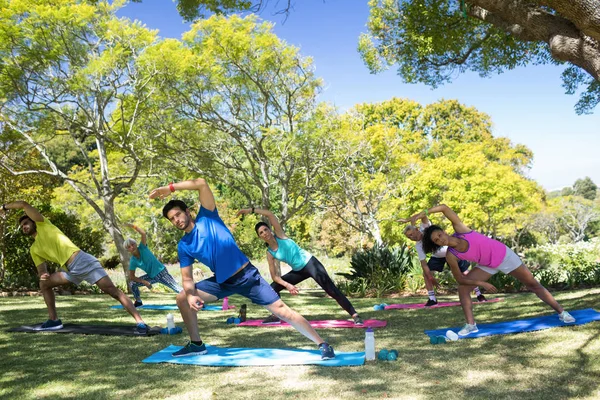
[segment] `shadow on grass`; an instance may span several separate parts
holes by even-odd
[[[375,332],[377,348],[398,349],[400,354],[397,362],[371,362],[364,366],[332,368],[309,366],[233,368],[216,368],[165,364],[153,365],[140,363],[142,359],[170,344],[184,344],[186,336],[122,337],[74,335],[9,333],[4,331],[10,327],[44,321],[47,317],[42,298],[0,299],[0,397],[14,399],[37,398],[92,399],[115,398],[272,398],[380,398],[385,397],[559,399],[573,397],[592,397],[596,394],[600,368],[597,324],[555,329],[516,335],[495,336],[432,346],[423,330],[462,325],[463,320],[461,307],[409,310],[373,311],[372,306],[387,299],[351,299],[363,318],[388,320],[388,326]],[[225,324],[225,319],[238,313],[234,311],[199,313],[200,330],[206,343],[224,347],[315,348],[313,344],[293,329],[268,329],[239,327]],[[63,296],[57,300],[59,315],[66,322],[92,324],[133,324],[133,319],[123,311],[108,310],[115,302],[106,296]],[[477,321],[494,322],[548,314],[552,312],[532,294],[507,295],[504,302],[475,306]],[[331,299],[307,296],[284,296],[285,302],[310,319],[345,319],[349,316]],[[364,329],[327,329],[318,332],[339,351],[362,351],[364,347]],[[599,307],[598,291],[558,292],[564,306],[569,309]],[[262,307],[251,305],[244,299],[234,295],[230,300],[235,305],[249,304],[249,318],[260,318],[268,314]],[[167,312],[154,311],[141,313],[149,325],[164,325]],[[148,298],[169,302],[173,297],[153,295]],[[180,316],[174,312],[178,325],[183,326]]]

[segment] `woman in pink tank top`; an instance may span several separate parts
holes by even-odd
[[[448,246],[446,260],[451,269],[453,276],[459,284],[459,296],[467,324],[457,333],[462,337],[478,331],[473,315],[470,293],[476,285],[492,293],[498,292],[496,288],[487,282],[495,273],[500,272],[511,275],[521,282],[531,291],[558,313],[559,319],[565,323],[572,323],[576,321],[536,279],[515,253],[504,244],[471,229],[463,223],[455,212],[446,205],[438,205],[412,216],[412,225],[416,224],[416,220],[427,216],[433,213],[442,213],[452,223],[455,233],[451,235],[447,234],[440,226],[432,225],[425,230],[422,241],[424,252],[429,253],[435,252],[440,246]],[[478,263],[468,274],[462,275],[458,265],[458,259]]]

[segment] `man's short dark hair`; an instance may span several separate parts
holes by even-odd
[[[178,208],[182,210],[183,211],[187,211],[188,207],[184,201],[180,200],[170,200],[163,208],[162,212],[164,217],[168,219],[167,215],[170,210],[174,208]]]
[[[19,218],[19,226],[23,220],[28,219],[34,223],[35,225],[35,221],[34,221],[33,221],[27,214],[23,215]]]
[[[442,246],[436,245],[431,238],[432,233],[436,231],[444,231],[441,227],[437,225],[432,225],[427,227],[423,233],[422,243],[424,252],[427,253],[434,253]]]

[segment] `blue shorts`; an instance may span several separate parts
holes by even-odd
[[[260,274],[257,268],[250,263],[246,267],[222,283],[217,283],[215,276],[210,277],[195,284],[196,289],[214,296],[220,299],[230,296],[234,294],[238,294],[248,298],[255,304],[260,305],[270,305],[280,299],[279,296]]]

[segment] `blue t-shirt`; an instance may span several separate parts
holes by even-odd
[[[138,258],[132,254],[130,258],[129,270],[134,271],[138,268],[146,272],[150,278],[153,278],[161,272],[165,267],[153,254],[148,248],[147,246],[141,243],[137,246],[140,254],[140,258]]]
[[[219,216],[216,207],[212,212],[201,206],[195,221],[195,225],[192,231],[184,235],[178,243],[178,255],[181,267],[187,267],[193,264],[194,260],[198,260],[209,268],[215,275],[218,283],[222,283],[230,277],[240,268],[249,261],[239,248],[236,243],[231,233]]]
[[[301,248],[291,239],[281,239],[276,236],[278,247],[277,251],[274,251],[269,248],[266,250],[276,259],[282,261],[288,264],[294,271],[298,271],[304,268],[313,255]]]

